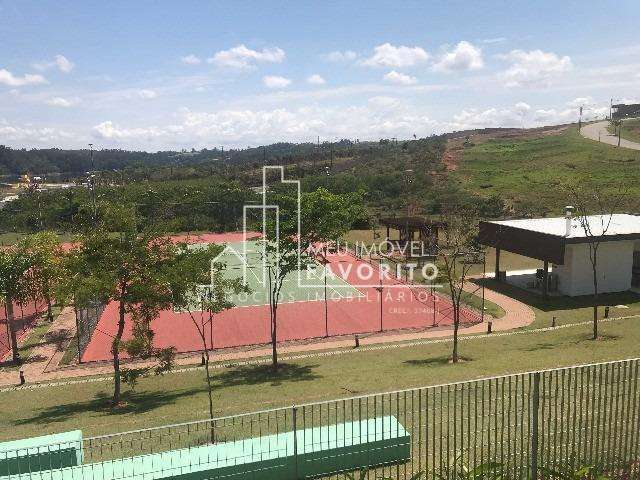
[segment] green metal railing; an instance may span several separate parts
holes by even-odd
[[[367,474],[368,479],[384,478],[409,479],[420,471],[429,479],[452,478],[464,469],[488,463],[504,478],[550,478],[543,473],[551,469],[567,471],[588,465],[598,465],[602,471],[622,472],[639,460],[640,428],[640,358],[619,361],[533,372],[322,402],[214,419],[89,438],[83,440],[84,464],[110,462],[124,457],[144,455],[181,449],[189,450],[212,443],[231,442],[287,432],[340,425],[350,422],[393,416],[409,432],[411,443],[411,460],[400,463],[377,465],[374,457],[369,464],[374,465]],[[344,478],[344,472],[335,471],[322,478]],[[238,478],[261,478],[246,474]],[[322,432],[317,442],[323,443]]]

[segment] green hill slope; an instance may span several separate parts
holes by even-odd
[[[571,182],[580,182],[603,192],[618,193],[621,186],[625,188],[625,201],[623,207],[627,209],[638,209],[637,200],[640,196],[640,152],[620,149],[581,138],[574,126],[560,133],[522,138],[482,139],[475,143],[477,139],[471,138],[472,145],[465,148],[457,170],[453,174],[464,187],[474,193],[484,196],[499,195],[516,214],[557,214],[570,200],[570,193],[565,184]]]

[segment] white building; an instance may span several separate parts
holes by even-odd
[[[500,268],[500,251],[504,250],[542,260],[544,265],[527,283],[527,287],[539,288],[545,294],[552,292],[570,296],[589,295],[594,293],[590,243],[599,242],[597,258],[598,284],[598,293],[621,292],[640,285],[640,216],[621,214],[581,217],[572,216],[572,209],[568,206],[566,217],[526,219],[484,222],[480,223],[480,243],[496,248],[496,279],[506,279],[506,274]]]

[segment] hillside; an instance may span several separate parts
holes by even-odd
[[[66,178],[84,175],[86,171],[93,170],[101,171],[124,170],[133,171],[148,168],[169,167],[173,169],[187,166],[234,165],[261,164],[265,162],[288,164],[307,160],[320,161],[351,154],[356,151],[361,153],[379,145],[348,140],[342,140],[331,143],[288,143],[284,142],[244,149],[229,149],[215,148],[186,151],[167,151],[151,152],[114,149],[94,149],[92,162],[89,149],[61,149],[57,148],[39,149],[14,149],[0,144],[0,176],[14,176],[28,173],[38,175],[60,175]],[[389,140],[381,140],[380,145],[387,145]]]
[[[631,119],[623,121],[622,137],[628,140],[640,143],[640,119]]]
[[[628,189],[624,209],[637,211],[640,191],[640,152],[616,148],[579,137],[575,126],[556,126],[533,129],[484,129],[400,142],[355,143],[343,141],[332,144],[281,144],[226,153],[223,161],[202,161],[205,155],[223,152],[211,151],[178,154],[181,162],[162,163],[169,157],[157,156],[148,164],[139,157],[137,165],[119,171],[103,170],[96,173],[96,197],[101,216],[121,216],[123,208],[133,209],[141,224],[173,231],[210,229],[217,230],[238,229],[242,204],[253,197],[255,188],[262,184],[262,164],[283,165],[289,178],[300,178],[304,192],[323,187],[335,193],[361,192],[369,213],[369,219],[357,219],[353,225],[363,229],[375,225],[378,217],[392,215],[439,215],[444,205],[477,206],[482,217],[492,218],[513,215],[555,215],[571,200],[568,182],[580,182],[605,193],[617,193],[622,186]],[[68,231],[93,209],[91,195],[86,185],[65,191],[33,192],[23,195],[0,211],[0,232],[26,232],[44,228]],[[120,152],[124,159],[136,157],[130,152]]]
[[[616,148],[581,138],[575,125],[567,128],[554,130],[524,131],[522,135],[497,138],[494,134],[471,135],[466,146],[450,142],[449,149],[459,149],[459,159],[452,175],[461,187],[475,194],[486,197],[499,196],[513,214],[545,215],[558,214],[571,199],[567,183],[578,182],[605,193],[618,193],[622,186],[625,190],[625,203],[622,207],[633,211],[638,208],[637,200],[640,193],[640,152]]]

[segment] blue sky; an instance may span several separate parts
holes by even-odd
[[[89,141],[99,146],[151,150],[217,146],[244,147],[279,141],[310,141],[340,138],[377,139],[383,137],[406,138],[468,128],[496,126],[531,126],[576,121],[578,106],[584,106],[587,117],[606,114],[610,98],[635,101],[640,95],[640,4],[636,1],[507,1],[240,2],[150,1],[107,2],[89,1],[40,2],[0,0],[0,144],[22,147],[84,147]]]

